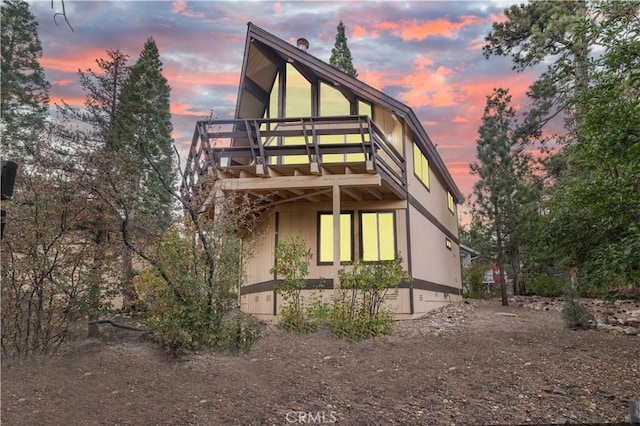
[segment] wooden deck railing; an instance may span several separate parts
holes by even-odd
[[[378,126],[367,116],[342,116],[338,117],[317,117],[270,119],[203,120],[197,122],[184,173],[183,189],[190,192],[197,190],[199,177],[213,173],[217,169],[232,169],[237,168],[252,169],[259,175],[267,175],[269,167],[303,163],[311,165],[312,172],[320,173],[324,160],[330,156],[343,155],[344,161],[331,160],[332,164],[340,163],[349,164],[359,162],[368,164],[368,171],[378,173],[398,190],[406,192],[404,183],[405,161]],[[335,139],[343,139],[338,144]]]

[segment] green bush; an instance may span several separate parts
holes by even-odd
[[[484,283],[483,284],[484,279],[485,267],[477,263],[473,263],[469,267],[463,268],[462,274],[463,286],[463,298],[483,299],[488,297],[488,293]]]
[[[307,319],[301,299],[301,291],[305,288],[310,260],[313,254],[306,247],[306,241],[297,236],[294,238],[280,242],[275,249],[276,264],[270,269],[270,273],[282,277],[283,283],[276,285],[276,290],[288,304],[281,309],[281,319],[280,324],[285,330],[306,333],[316,331],[317,324]]]
[[[542,274],[528,280],[527,285],[527,293],[544,297],[561,297],[565,291],[565,281],[561,278],[553,278],[546,274]]]
[[[340,285],[337,296],[334,301],[329,315],[332,333],[337,336],[349,340],[360,340],[389,334],[393,328],[393,318],[391,310],[383,306],[385,298],[388,294],[397,294],[399,284],[404,281],[408,281],[412,278],[402,267],[402,258],[398,257],[392,261],[382,261],[370,263],[355,262],[349,270],[342,269],[339,271]]]
[[[256,326],[247,320],[239,320],[228,322],[226,318],[237,301],[237,296],[231,289],[230,272],[236,265],[239,258],[237,250],[235,256],[225,257],[221,254],[235,250],[233,246],[221,251],[214,274],[216,287],[212,289],[208,286],[204,271],[206,271],[204,256],[199,256],[193,244],[193,235],[189,233],[189,229],[179,230],[175,227],[169,227],[156,249],[155,257],[164,267],[162,272],[154,267],[141,272],[134,279],[134,284],[140,296],[142,305],[141,309],[146,315],[145,322],[154,339],[162,344],[165,349],[174,356],[187,352],[209,348],[221,348],[235,350],[246,349],[257,337]]]
[[[566,288],[564,295],[564,304],[561,313],[566,325],[573,329],[585,329],[592,328],[591,316],[581,302],[579,296],[578,291],[573,286],[569,285]]]

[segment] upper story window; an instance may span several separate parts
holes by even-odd
[[[455,212],[455,204],[453,196],[450,192],[447,192],[447,205],[450,212],[453,213]]]
[[[350,115],[350,102],[344,97],[340,91],[321,81],[320,86],[320,116],[346,116]]]
[[[425,186],[428,190],[430,188],[429,183],[429,167],[428,160],[419,148],[415,142],[413,145],[413,155],[414,173],[418,178]]]
[[[363,101],[359,100],[358,103],[358,115],[366,115],[372,118],[372,109],[371,104],[367,103]]]
[[[311,116],[311,106],[312,102],[311,97],[311,84],[297,70],[293,65],[287,63],[286,68],[286,78],[285,117],[307,117]]]

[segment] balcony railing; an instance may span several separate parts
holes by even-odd
[[[204,120],[197,122],[185,170],[184,190],[196,191],[200,177],[209,174],[214,174],[216,170],[232,171],[236,169],[251,171],[257,176],[269,176],[268,168],[308,164],[310,173],[321,174],[324,164],[345,164],[364,163],[368,172],[377,173],[398,192],[406,194],[404,174],[406,170],[404,159],[374,122],[367,116],[342,116],[338,117],[318,117],[267,119]]]

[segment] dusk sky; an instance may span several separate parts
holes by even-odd
[[[483,58],[482,47],[493,22],[503,20],[503,9],[514,3],[507,1],[346,1],[296,2],[252,1],[223,2],[219,1],[87,1],[65,0],[66,12],[74,32],[58,17],[56,26],[52,15],[62,10],[62,2],[54,0],[54,11],[48,1],[30,1],[32,13],[37,17],[44,53],[41,63],[51,84],[51,104],[59,103],[62,98],[69,104],[82,105],[84,96],[78,84],[78,69],[97,68],[95,59],[105,57],[105,50],[119,48],[130,56],[131,63],[135,62],[147,38],[153,35],[160,51],[165,75],[172,90],[171,101],[175,142],[183,157],[190,142],[196,120],[207,117],[212,111],[219,118],[233,117],[248,21],[252,22],[278,37],[293,43],[301,36],[310,42],[309,53],[328,63],[335,40],[337,23],[342,19],[347,29],[348,44],[360,80],[413,107],[464,195],[471,194],[474,177],[469,174],[469,163],[475,159],[475,144],[486,98],[496,86],[510,88],[516,107],[526,108],[525,92],[541,70],[514,73],[509,58]]]

